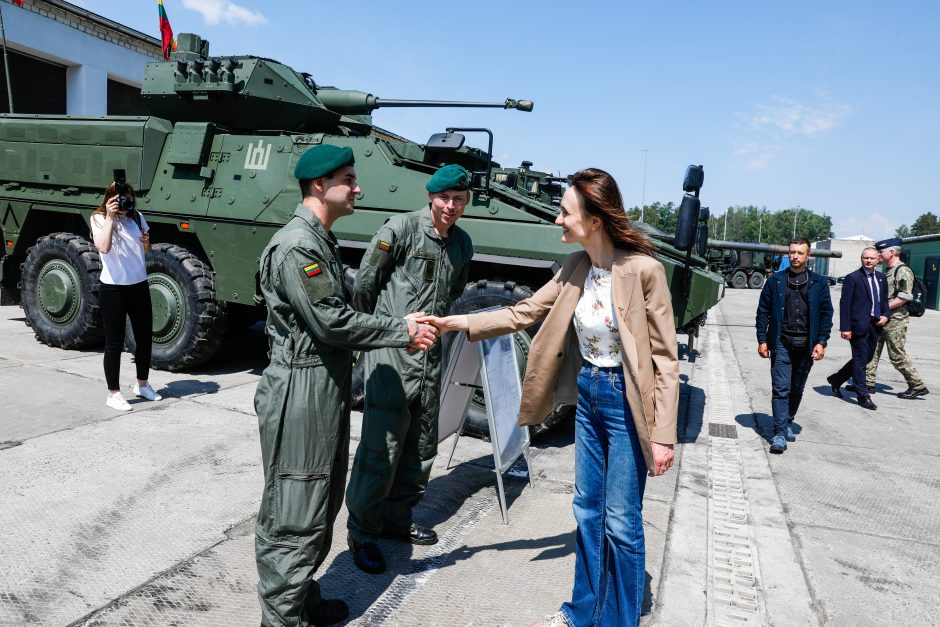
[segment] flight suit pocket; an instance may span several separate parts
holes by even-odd
[[[292,535],[306,535],[328,524],[327,515],[329,496],[330,476],[329,472],[279,472],[277,504],[276,533]]]
[[[439,258],[437,254],[421,251],[414,251],[412,255],[421,271],[415,274],[420,275],[425,283],[430,283],[434,281],[437,266]]]

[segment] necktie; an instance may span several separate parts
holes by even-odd
[[[868,273],[872,303],[871,316],[874,317],[879,316],[876,312],[880,313],[880,307],[876,306],[879,300],[879,293],[874,273]]]

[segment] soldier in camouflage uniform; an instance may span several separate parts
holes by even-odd
[[[898,398],[911,399],[927,395],[929,391],[906,353],[905,347],[909,316],[906,305],[913,297],[914,272],[900,260],[901,244],[900,238],[890,238],[876,243],[876,247],[880,252],[882,260],[885,264],[891,313],[890,319],[879,339],[874,355],[867,367],[866,378],[869,390],[874,389],[878,365],[883,348],[887,345],[888,355],[891,363],[905,378],[908,389],[898,394]]]
[[[428,349],[435,337],[426,326],[404,317],[375,316],[358,312],[348,304],[343,288],[343,272],[337,240],[329,230],[336,219],[353,212],[357,187],[352,149],[323,145],[308,149],[298,161],[294,174],[299,179],[304,200],[288,223],[274,235],[261,257],[260,285],[268,310],[266,329],[271,344],[270,361],[256,389],[255,408],[258,416],[265,484],[256,526],[256,555],[263,626],[289,626],[328,625],[344,619],[349,612],[343,600],[323,600],[313,576],[330,549],[333,524],[342,502],[348,460],[352,350],[385,347]]]
[[[366,390],[362,434],[353,464],[347,495],[349,543],[356,566],[368,573],[384,572],[386,564],[377,544],[377,537],[387,537],[415,544],[428,545],[437,542],[436,532],[412,521],[412,510],[423,496],[437,451],[442,361],[442,346],[438,343],[426,353],[410,354],[388,348],[365,353]],[[361,311],[396,317],[417,309],[434,316],[446,315],[454,299],[461,294],[467,281],[473,251],[469,235],[455,224],[470,199],[470,174],[460,165],[449,165],[439,169],[426,185],[430,203],[419,211],[390,218],[375,235],[357,273],[353,303]]]

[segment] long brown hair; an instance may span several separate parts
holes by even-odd
[[[586,211],[591,215],[599,217],[603,223],[605,231],[611,238],[616,248],[637,252],[654,257],[657,251],[644,234],[633,229],[627,216],[619,188],[613,177],[605,171],[595,168],[587,168],[579,171],[570,177],[569,183],[579,195]]]
[[[118,195],[116,182],[111,182],[105,191],[103,199],[99,206],[94,210],[92,215],[99,214],[106,215],[106,204],[111,198]],[[136,195],[132,186],[128,183],[125,184],[128,195],[133,202],[132,207],[136,201]]]

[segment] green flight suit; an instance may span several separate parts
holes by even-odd
[[[874,389],[878,366],[883,350],[886,345],[890,363],[904,378],[910,390],[920,390],[925,388],[925,384],[906,352],[906,336],[910,317],[905,304],[891,311],[889,321],[880,335],[874,354],[866,369],[866,378],[869,389]],[[915,276],[912,269],[905,264],[899,263],[892,268],[886,269],[889,299],[900,298],[907,301],[913,298]]]
[[[264,371],[255,395],[255,408],[258,415],[264,476],[264,489],[256,526],[256,558],[259,577],[258,591],[264,625],[308,625],[304,606],[320,602],[319,587],[312,577],[329,552],[333,524],[341,506],[348,463],[352,350],[380,347],[405,347],[410,343],[406,320],[360,313],[350,306],[343,288],[343,272],[337,240],[314,214],[301,205],[287,224],[275,234],[261,258],[260,285],[268,310],[266,329],[271,346],[270,363]]]
[[[412,509],[423,496],[437,451],[442,361],[442,345],[439,340],[427,353],[379,349],[365,354],[366,391],[361,440],[354,459],[346,500],[349,513],[347,525],[351,538],[361,542],[374,542],[382,531],[407,532],[412,522]],[[437,317],[446,315],[453,301],[465,288],[473,252],[470,237],[455,224],[444,239],[433,228],[429,206],[419,211],[393,217],[373,237],[356,277],[353,304],[360,311],[399,317],[418,310]]]

